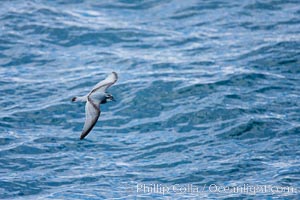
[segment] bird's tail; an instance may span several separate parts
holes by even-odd
[[[86,102],[87,101],[87,97],[85,96],[81,96],[83,97],[74,97],[72,98],[72,102]]]

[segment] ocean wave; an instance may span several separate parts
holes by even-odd
[[[43,2],[38,0],[33,2],[3,1],[0,10],[1,31],[0,48],[0,132],[0,163],[1,169],[0,198],[29,199],[123,199],[141,197],[163,199],[168,196],[173,199],[192,198],[224,198],[218,194],[206,191],[200,194],[187,193],[162,195],[151,193],[136,193],[137,184],[193,184],[200,186],[215,184],[220,186],[249,184],[299,187],[299,163],[297,159],[299,123],[299,6],[297,1],[236,2],[215,1],[185,2],[176,0],[124,1],[91,2],[82,0]],[[86,94],[99,81],[115,70],[119,75],[119,81],[108,91],[114,95],[116,102],[102,105],[99,121],[85,140],[79,140],[85,117],[85,105],[70,102],[72,97]],[[230,194],[228,198],[249,198],[248,194]],[[256,194],[255,198],[273,198],[274,194]],[[294,198],[295,194],[275,194],[280,198],[284,196]]]

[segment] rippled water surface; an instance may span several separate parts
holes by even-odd
[[[300,192],[300,5],[298,0],[235,1],[215,0],[210,1],[198,0],[119,0],[97,1],[82,0],[62,1],[18,1],[1,0],[0,6],[0,199],[132,199],[139,197],[165,199],[202,198],[239,199],[299,199]],[[84,104],[70,102],[73,96],[86,94],[99,81],[115,70],[119,75],[119,81],[109,89],[117,101],[101,105],[102,113],[97,124],[85,140],[79,140],[85,117]],[[227,191],[221,189],[245,186],[259,186],[290,187],[291,191],[261,191],[254,194],[248,191],[238,192]],[[172,187],[164,194],[154,188],[155,184],[159,188]],[[193,191],[187,190],[192,185]]]

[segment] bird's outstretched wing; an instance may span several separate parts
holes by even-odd
[[[105,92],[107,89],[109,87],[115,83],[117,81],[118,77],[117,73],[116,72],[112,72],[111,74],[107,76],[107,78],[101,81],[97,84],[94,87],[91,91],[90,94],[96,91],[99,92]]]
[[[88,97],[88,101],[86,103],[85,110],[86,116],[85,123],[83,128],[82,133],[80,137],[81,140],[85,138],[89,133],[92,129],[96,123],[100,115],[101,111],[100,112],[100,107],[94,104],[94,102],[90,99]]]

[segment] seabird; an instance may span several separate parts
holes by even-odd
[[[104,104],[109,101],[114,101],[114,97],[110,94],[105,91],[118,80],[118,76],[116,72],[112,72],[107,78],[101,81],[97,84],[94,87],[87,95],[80,97],[76,97],[72,98],[72,102],[86,102],[85,109],[86,116],[85,121],[85,123],[80,138],[81,140],[85,138],[89,133],[92,129],[96,123],[99,117],[101,112],[100,108],[100,104]]]

